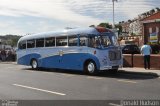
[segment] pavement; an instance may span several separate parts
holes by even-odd
[[[125,67],[118,69],[122,72],[128,72],[132,73],[135,72],[133,73],[146,74],[152,74],[152,75],[160,77],[160,70],[154,69],[147,69],[134,67]]]

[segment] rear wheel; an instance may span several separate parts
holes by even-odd
[[[38,69],[38,64],[36,59],[33,59],[31,62],[32,69],[35,69],[33,70]]]
[[[90,61],[86,63],[85,66],[85,70],[84,68],[85,73],[92,75],[96,74],[96,72],[97,72],[95,63],[92,61]]]

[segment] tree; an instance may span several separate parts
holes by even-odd
[[[100,23],[98,26],[107,28],[111,29],[112,27],[112,25],[108,23]]]
[[[133,21],[129,19],[128,22],[131,23]]]
[[[95,27],[95,25],[91,25],[88,27]]]
[[[151,15],[149,11],[147,12],[147,16],[150,16]]]
[[[155,10],[153,8],[151,11],[150,9],[150,14],[154,14],[155,12]]]
[[[156,7],[157,11],[160,11],[160,8]]]
[[[16,47],[17,45],[18,40],[22,37],[21,36],[13,35],[8,35],[1,37],[2,41],[3,41],[2,44],[9,45],[13,46],[11,47]]]
[[[121,24],[116,24],[115,27],[116,28],[118,29],[118,34],[119,36],[122,32],[122,28]]]

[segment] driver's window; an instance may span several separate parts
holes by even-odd
[[[111,45],[111,42],[108,36],[102,36],[101,40],[101,44],[103,47],[107,47]]]

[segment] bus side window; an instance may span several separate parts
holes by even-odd
[[[72,36],[68,36],[68,46],[77,46],[78,39],[76,35]]]
[[[96,48],[100,48],[100,44],[98,38],[99,37],[93,36],[92,36],[88,38],[88,47]]]
[[[44,47],[44,38],[40,38],[42,39],[36,39],[36,47]]]
[[[27,40],[27,48],[34,48],[35,46],[35,40]]]
[[[21,41],[18,46],[20,50],[21,49],[26,49],[26,41]]]
[[[56,46],[67,46],[67,36],[63,36],[61,37],[56,37]]]
[[[87,46],[87,37],[80,37],[80,46]]]
[[[55,46],[55,37],[49,37],[51,38],[46,38],[45,41],[45,47],[51,47]]]

